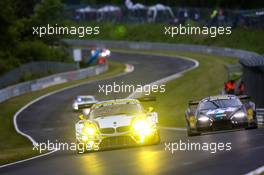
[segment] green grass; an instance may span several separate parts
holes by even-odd
[[[27,158],[38,154],[38,152],[32,150],[32,144],[29,140],[22,136],[16,133],[14,129],[13,122],[13,117],[16,112],[25,105],[36,98],[53,91],[66,87],[77,84],[106,78],[111,76],[116,75],[124,71],[124,65],[116,62],[109,62],[109,70],[106,72],[96,76],[87,78],[86,79],[73,81],[58,85],[53,86],[45,89],[33,92],[28,93],[11,99],[0,104],[0,145],[0,164],[3,164]]]
[[[154,42],[173,43],[177,43],[196,44],[212,46],[227,47],[240,49],[252,51],[262,54],[264,53],[264,47],[263,43],[264,37],[264,30],[258,29],[244,28],[240,28],[232,29],[232,35],[220,35],[213,38],[209,36],[205,35],[175,35],[173,38],[167,35],[164,35],[165,30],[164,29],[165,26],[170,26],[167,24],[123,24],[101,23],[81,23],[75,24],[70,22],[69,25],[90,26],[100,26],[100,35],[86,35],[85,39],[108,40],[115,40],[138,41]],[[68,37],[82,39],[76,36],[66,36]]]

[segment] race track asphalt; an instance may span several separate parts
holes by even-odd
[[[0,174],[12,175],[15,174],[23,175],[36,174],[40,175],[65,174],[126,174],[199,174],[204,175],[221,174],[244,174],[261,166],[264,164],[264,130],[261,128],[256,130],[248,130],[228,131],[217,133],[203,135],[195,137],[187,137],[185,131],[166,129],[161,129],[161,135],[162,143],[158,145],[118,149],[78,155],[74,152],[68,151],[60,151],[47,156],[0,169]],[[22,112],[18,117],[18,125],[21,130],[31,136],[38,142],[56,141],[65,142],[74,141],[74,125],[78,118],[78,113],[74,113],[71,106],[73,98],[79,95],[85,94],[94,95],[100,100],[128,97],[129,93],[112,93],[107,96],[102,93],[98,93],[98,85],[118,83],[131,84],[139,84],[144,85],[194,66],[194,62],[177,58],[149,55],[125,53],[119,53],[115,52],[112,56],[111,60],[132,64],[135,68],[134,72],[114,78],[106,80],[102,80],[63,91],[45,98],[35,103]],[[225,143],[231,142],[231,151],[219,151],[212,153],[209,151],[192,151],[176,150],[172,153],[165,145],[176,143],[179,145],[180,142],[191,143]]]

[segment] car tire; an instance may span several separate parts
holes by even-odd
[[[193,132],[188,130],[187,133],[187,134],[189,137],[198,136],[202,134],[198,132]]]
[[[253,129],[257,129],[258,128],[258,124],[255,123],[254,125],[249,127],[245,128],[246,130]]]
[[[194,136],[198,136],[202,134],[198,132],[193,132],[190,128],[189,123],[187,123],[187,136],[191,137]]]

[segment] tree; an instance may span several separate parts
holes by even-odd
[[[0,3],[0,24],[1,22],[0,29],[0,48],[2,52],[5,52],[10,50],[10,48],[14,47],[16,43],[16,37],[18,34],[15,28],[16,18],[14,11],[14,5],[13,0],[1,0]]]
[[[62,20],[63,6],[61,0],[42,0],[40,3],[35,6],[34,11],[34,15],[32,18],[35,24],[43,24],[45,25],[49,23],[50,24],[58,22],[61,18]]]

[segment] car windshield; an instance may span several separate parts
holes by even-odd
[[[92,97],[77,97],[76,100],[79,101],[89,102],[90,101],[94,101],[94,98]]]
[[[91,97],[85,97],[81,99],[83,99],[83,101],[93,101],[95,100]]]
[[[142,109],[140,105],[138,104],[117,104],[113,105],[105,106],[92,110],[89,117],[94,119],[94,118],[110,116],[117,115],[134,115],[140,113]]]
[[[242,104],[239,99],[218,99],[220,100],[215,100],[203,102],[199,105],[199,109],[201,110],[205,110],[221,108],[234,107],[241,106]]]

